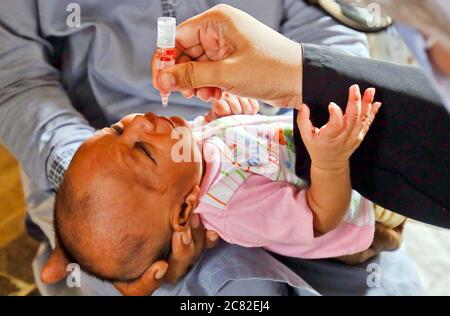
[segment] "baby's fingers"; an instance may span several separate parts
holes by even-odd
[[[361,113],[361,95],[360,91],[359,86],[355,84],[350,87],[349,92],[349,96],[346,110],[345,115],[345,125],[348,132],[352,130],[354,126],[358,123]]]
[[[330,116],[329,121],[327,124],[327,131],[330,137],[331,136],[336,136],[341,132],[344,125],[343,116],[342,110],[341,110],[339,106],[332,102],[331,101],[328,108]]]
[[[224,97],[223,98],[228,105],[231,111],[231,114],[236,115],[245,113],[244,112],[243,106],[246,106],[243,101],[242,104],[238,97],[225,93]]]
[[[301,134],[301,136],[304,142],[310,141],[314,133],[314,127],[310,119],[310,112],[309,107],[305,104],[303,104],[301,109],[298,113],[297,119],[297,123]]]
[[[215,116],[215,118],[232,115],[232,111],[227,101],[222,98],[218,101],[215,101],[212,106],[211,111]]]
[[[382,104],[383,103],[377,102],[376,102],[372,104],[372,108],[371,112],[374,117],[376,116]]]
[[[355,139],[359,140],[357,141],[362,141],[368,132],[374,120],[377,113],[378,113],[380,106],[381,108],[381,103],[377,102],[372,104],[370,113],[360,121],[358,128],[355,128],[353,132],[354,134]]]
[[[258,113],[259,109],[259,102],[255,99],[250,98],[248,99],[250,103],[252,108],[252,112],[251,114],[253,115]]]
[[[230,108],[232,109],[233,114],[238,115],[236,114],[253,115],[257,113],[259,109],[259,105],[257,101],[253,99],[234,96],[235,95],[226,94],[225,98],[228,103],[230,104]]]
[[[373,88],[367,88],[365,92],[362,99],[362,105],[360,121],[364,121],[363,122],[369,118],[372,112],[372,104],[374,100],[375,93],[375,89]]]
[[[250,115],[252,114],[252,106],[249,99],[245,98],[237,97],[236,98],[240,104],[242,111],[241,113],[238,114]],[[237,114],[239,113],[235,113]]]

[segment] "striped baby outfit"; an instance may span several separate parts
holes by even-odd
[[[351,204],[342,223],[335,230],[315,238],[312,222],[312,214],[306,202],[305,191],[309,184],[295,175],[295,152],[292,117],[284,116],[237,115],[221,118],[205,125],[197,123],[193,125],[194,136],[202,142],[203,157],[207,165],[207,176],[203,179],[201,201],[196,211],[201,217],[206,227],[217,232],[225,241],[248,247],[264,247],[271,251],[285,255],[306,258],[318,258],[333,257],[362,251],[370,246],[374,231],[374,205],[355,191],[352,192]]]

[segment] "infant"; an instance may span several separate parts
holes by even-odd
[[[261,247],[282,255],[304,258],[323,258],[343,256],[363,251],[369,247],[373,238],[376,206],[351,189],[349,159],[364,137],[381,104],[373,103],[375,89],[367,89],[362,98],[357,85],[350,89],[349,100],[345,116],[337,105],[330,103],[330,121],[320,129],[314,127],[309,119],[309,109],[305,104],[297,117],[301,134],[311,159],[311,182],[307,183],[295,175],[295,152],[292,117],[282,116],[239,115],[224,117],[207,124],[190,124],[180,117],[158,117],[152,113],[129,115],[110,127],[100,131],[81,146],[72,160],[56,196],[55,209],[55,231],[58,242],[70,260],[78,263],[88,272],[102,279],[113,281],[128,281],[138,279],[154,261],[167,258],[171,251],[172,232],[185,230],[193,213],[198,213],[207,229],[215,231],[227,242],[247,247]],[[395,222],[399,219],[383,209],[383,217]]]

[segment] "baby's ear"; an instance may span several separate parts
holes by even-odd
[[[170,219],[170,223],[173,230],[177,232],[181,232],[185,230],[186,226],[189,222],[195,209],[198,206],[200,198],[200,189],[198,185],[195,185],[189,194],[185,198],[184,202],[181,208],[175,210],[172,214]]]

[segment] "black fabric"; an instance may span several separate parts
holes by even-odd
[[[360,85],[361,91],[370,87],[376,88],[376,100],[384,103],[364,141],[351,158],[351,178],[353,188],[370,200],[390,210],[420,221],[450,229],[450,115],[435,88],[421,70],[415,67],[403,66],[350,56],[335,52],[328,48],[304,44],[303,86],[303,102],[310,106],[312,122],[317,126],[321,126],[328,121],[328,105],[332,100],[345,110],[349,87],[356,83]],[[302,178],[310,179],[310,160],[298,130],[296,121],[297,111],[294,111],[294,125],[297,163],[296,172]]]

